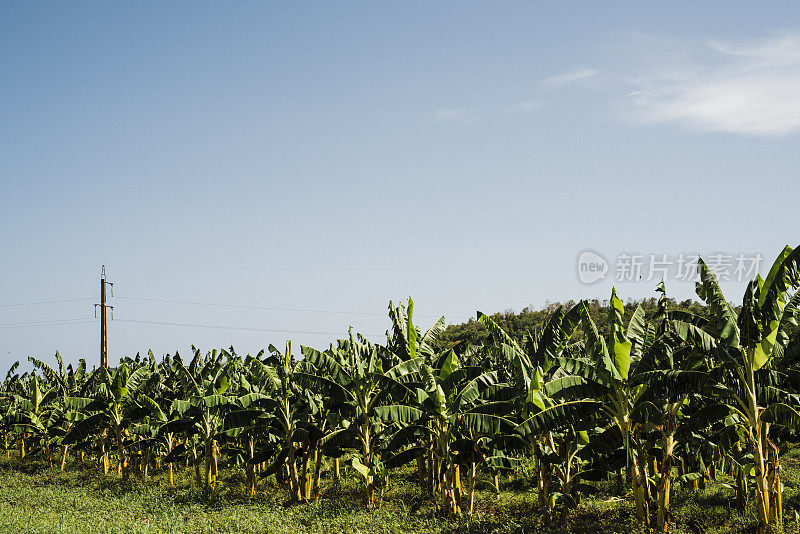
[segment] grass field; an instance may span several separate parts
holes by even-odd
[[[88,464],[70,463],[65,473],[41,463],[21,462],[13,457],[0,459],[0,532],[7,533],[199,533],[212,532],[319,533],[495,533],[564,532],[646,532],[636,522],[631,501],[612,483],[601,483],[598,493],[583,500],[577,510],[570,512],[565,520],[543,526],[536,502],[535,489],[525,477],[501,479],[501,492],[496,493],[488,480],[482,480],[476,500],[476,514],[470,519],[445,519],[437,515],[432,503],[420,501],[413,470],[394,472],[381,509],[364,511],[356,478],[345,478],[340,486],[332,486],[329,480],[319,504],[286,506],[284,490],[270,478],[260,481],[258,496],[251,499],[243,494],[244,474],[240,469],[223,470],[216,492],[207,496],[195,488],[192,471],[178,470],[174,488],[168,486],[165,477],[157,475],[144,482],[137,480],[121,481],[116,476],[102,477]],[[739,513],[735,510],[732,491],[721,482],[709,482],[707,489],[696,493],[686,488],[676,488],[673,500],[673,532],[748,532],[754,530],[755,520],[754,512]],[[794,511],[800,508],[800,469],[789,456],[784,462],[786,532],[798,532]]]

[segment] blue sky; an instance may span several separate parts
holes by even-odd
[[[797,245],[800,227],[796,211],[800,130],[800,17],[793,2],[749,6],[725,2],[623,3],[214,3],[186,2],[120,4],[0,3],[0,368],[30,356],[98,359],[98,327],[93,315],[101,263],[115,284],[115,319],[110,328],[110,357],[151,349],[158,353],[233,345],[245,353],[286,340],[322,347],[352,326],[378,340],[387,326],[386,303],[413,295],[423,328],[442,313],[451,320],[571,298],[606,298],[615,282],[622,297],[652,296],[656,281],[614,282],[614,261],[619,254],[760,255],[771,260],[784,244]],[[597,251],[612,263],[609,277],[590,286],[578,282],[575,259],[585,248]],[[667,290],[678,299],[693,296],[692,284],[669,278]],[[740,298],[743,283],[723,283],[732,301]]]

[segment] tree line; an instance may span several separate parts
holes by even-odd
[[[544,323],[550,315],[560,308],[569,310],[577,304],[573,299],[565,302],[547,302],[540,311],[530,306],[517,313],[510,309],[492,314],[490,318],[517,342],[521,342],[526,332]],[[491,331],[479,320],[471,318],[464,323],[448,325],[437,341],[437,349],[449,349],[489,343],[492,338]],[[608,313],[611,305],[609,300],[589,299],[584,301],[590,316],[602,335],[606,336],[611,328]],[[680,301],[666,297],[664,303],[669,310],[681,310],[703,317],[708,315],[709,311],[702,303],[691,299]],[[660,300],[654,297],[639,300],[629,299],[624,304],[624,316],[627,320],[639,306],[648,317],[654,317]],[[583,333],[579,325],[572,340],[582,339]]]

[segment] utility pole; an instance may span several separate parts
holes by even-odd
[[[112,319],[113,317],[113,306],[107,305],[106,302],[106,285],[111,286],[111,294],[113,297],[113,283],[106,280],[105,266],[103,265],[102,267],[100,283],[100,294],[101,300],[100,304],[95,304],[95,313],[96,315],[97,306],[100,306],[100,340],[101,344],[100,353],[100,367],[107,367],[107,308],[112,309]]]

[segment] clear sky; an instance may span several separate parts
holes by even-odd
[[[378,2],[191,2],[2,2],[0,10],[0,369],[31,355],[50,360],[57,348],[67,360],[98,360],[98,325],[93,315],[101,263],[116,286],[109,344],[111,360],[151,348],[158,354],[233,345],[243,354],[286,341],[324,347],[351,326],[378,340],[388,326],[387,301],[414,297],[420,325],[426,328],[440,313],[457,322],[476,313],[543,305],[547,301],[608,296],[613,283],[623,298],[652,296],[657,280],[614,281],[618,255],[755,255],[772,260],[783,245],[800,243],[800,178],[800,14],[795,3],[651,2]],[[590,286],[579,282],[575,260],[584,249],[596,251],[610,262],[608,277]],[[669,275],[666,289],[678,299],[693,296],[693,285]],[[733,280],[723,285],[731,300],[739,300],[744,285]]]

